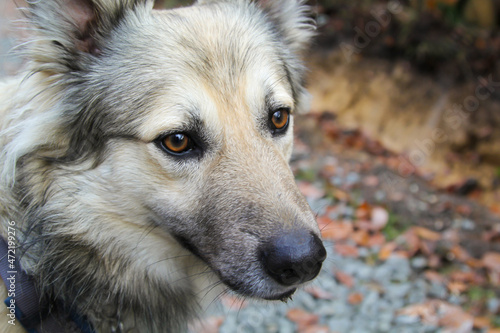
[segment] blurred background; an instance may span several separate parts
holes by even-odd
[[[257,304],[226,295],[221,297],[222,303],[207,319],[191,329],[198,332],[500,332],[500,0],[393,0],[389,1],[311,0],[309,4],[318,27],[317,36],[305,59],[309,67],[308,88],[313,97],[310,113],[297,120],[295,149],[292,164],[299,186],[316,213],[329,253],[329,258],[316,283],[296,295],[293,302],[273,306]],[[20,32],[15,30],[16,4],[10,0],[0,0],[0,76],[15,74],[23,62],[11,51]],[[157,9],[189,5],[193,1],[156,0]]]

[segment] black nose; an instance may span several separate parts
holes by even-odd
[[[274,280],[283,285],[288,286],[295,285],[309,281],[317,276],[326,257],[326,251],[319,237],[307,231],[301,230],[291,230],[283,233],[279,236],[274,238],[269,242],[263,245],[261,249],[261,259],[266,271]]]

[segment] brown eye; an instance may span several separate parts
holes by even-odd
[[[184,134],[177,133],[169,135],[163,139],[162,143],[165,149],[170,152],[176,154],[181,154],[190,150],[192,146],[190,138]]]
[[[279,109],[272,114],[271,120],[272,126],[273,126],[275,130],[284,130],[288,124],[289,120],[289,110],[285,109]]]

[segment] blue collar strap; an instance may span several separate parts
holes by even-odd
[[[49,307],[45,304],[41,304],[41,299],[35,287],[33,279],[25,273],[19,265],[15,247],[9,247],[4,239],[0,236],[0,274],[7,289],[8,297],[3,301],[9,310],[8,317],[9,323],[13,325],[19,323],[30,333],[95,333],[94,329],[87,319],[75,313],[71,313],[67,316],[57,312],[49,312]]]

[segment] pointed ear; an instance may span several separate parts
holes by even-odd
[[[66,62],[65,66],[74,61],[73,65],[77,65],[79,58],[84,58],[88,56],[98,56],[105,44],[106,36],[120,23],[127,13],[134,11],[141,7],[153,7],[153,0],[38,0],[29,2],[29,19],[36,29],[33,46],[34,50],[30,52],[36,62],[45,64]]]
[[[257,0],[258,4],[267,12],[270,18],[277,28],[279,32],[284,39],[285,43],[288,44],[292,51],[298,54],[302,54],[309,46],[313,36],[314,36],[316,27],[315,22],[310,16],[310,7],[305,4],[305,0]]]

